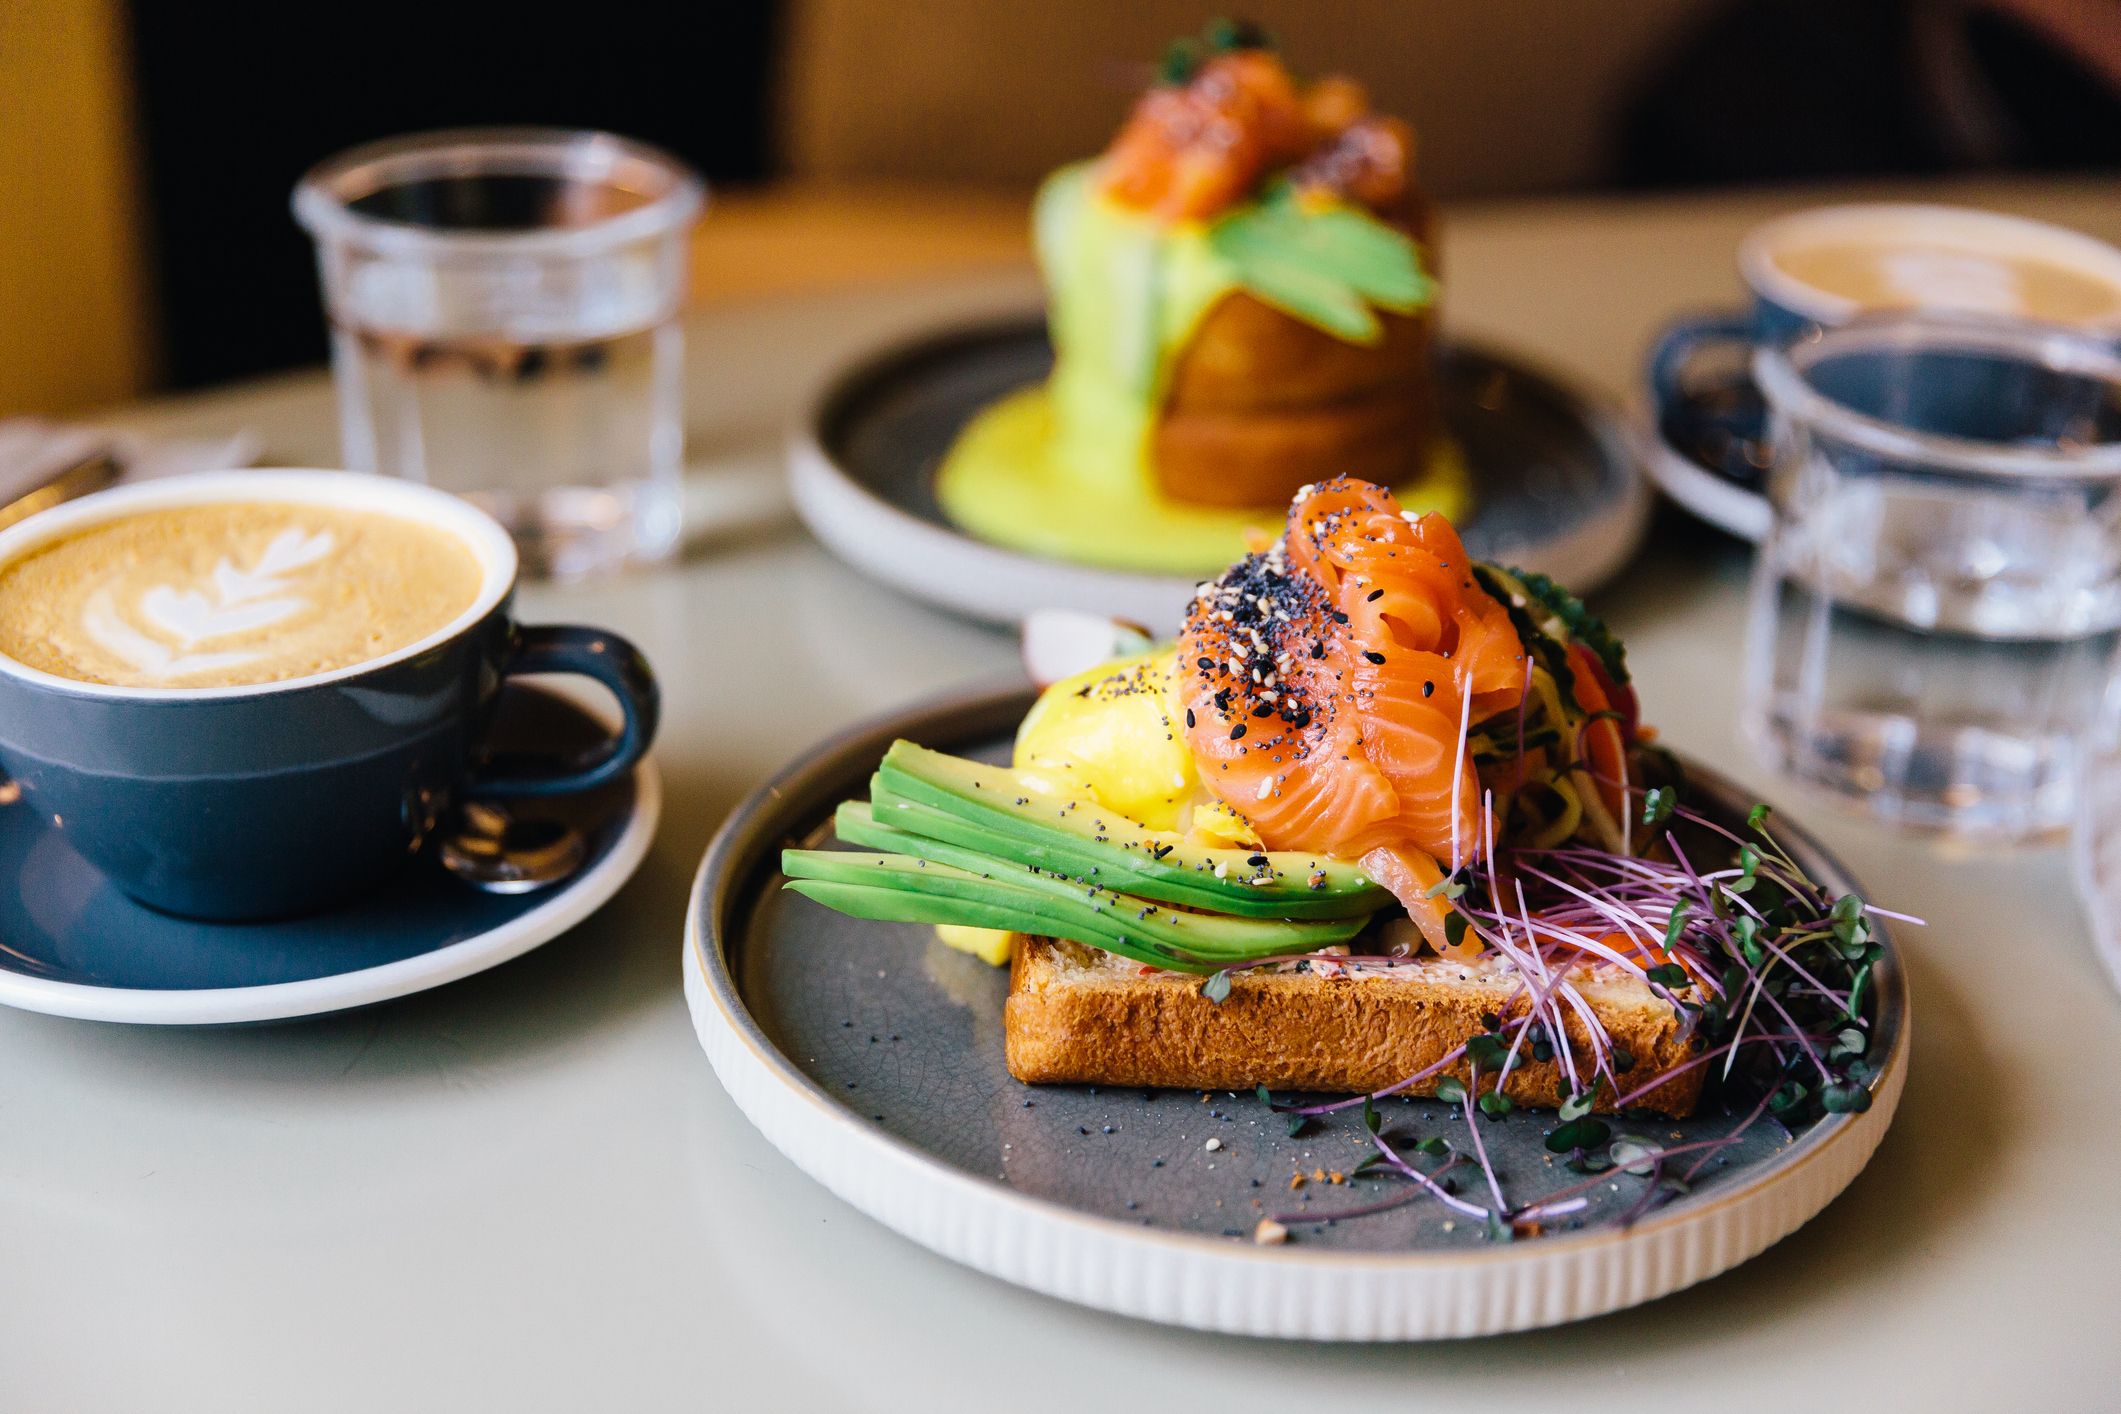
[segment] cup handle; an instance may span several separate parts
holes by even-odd
[[[1683,371],[1701,346],[1716,343],[1752,343],[1753,323],[1747,315],[1733,311],[1696,316],[1679,320],[1665,329],[1653,347],[1648,360],[1647,377],[1659,418],[1681,397]]]
[[[472,798],[546,797],[578,793],[606,784],[630,770],[646,752],[654,737],[660,713],[660,690],[644,656],[627,640],[604,629],[564,625],[518,626],[511,656],[501,669],[503,677],[539,673],[567,673],[590,677],[610,690],[618,701],[624,720],[612,740],[583,761],[557,773],[526,771],[513,767],[475,775],[466,792]]]

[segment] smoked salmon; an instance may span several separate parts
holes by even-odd
[[[1466,742],[1470,726],[1519,707],[1528,675],[1524,647],[1506,609],[1480,587],[1455,529],[1439,515],[1407,516],[1387,489],[1338,478],[1304,490],[1292,506],[1283,539],[1200,588],[1189,607],[1178,649],[1188,743],[1207,789],[1248,819],[1268,848],[1315,849],[1361,862],[1365,872],[1396,895],[1434,949],[1453,956],[1480,949],[1477,937],[1450,938],[1445,879],[1480,858],[1496,827]]]

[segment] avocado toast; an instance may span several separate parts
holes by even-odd
[[[1682,1116],[1711,1101],[1790,1119],[1868,1103],[1866,982],[1879,954],[1861,899],[1827,897],[1777,844],[1764,819],[1710,820],[1687,807],[1684,773],[1640,720],[1621,646],[1574,597],[1542,578],[1470,561],[1448,522],[1404,513],[1380,487],[1339,479],[1301,490],[1282,538],[1198,589],[1176,644],[1097,665],[1049,687],[1023,723],[1010,766],[983,765],[896,743],[872,780],[870,800],[843,805],[835,824],[844,849],[786,853],[788,887],[857,917],[935,924],[1012,966],[1005,1019],[1008,1067],[1019,1080],[1277,1091],[1431,1095],[1493,1117],[1521,1105],[1558,1111],[1548,1147],[1577,1156],[1602,1132],[1594,1114],[1640,1111]]]

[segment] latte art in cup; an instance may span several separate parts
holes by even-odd
[[[2033,255],[1916,241],[1894,244],[1850,240],[1795,247],[1775,253],[1773,262],[1796,281],[1871,310],[1900,309],[1952,310],[2070,324],[2106,324],[2121,318],[2121,287],[2105,278]]]
[[[480,564],[464,541],[444,530],[395,516],[308,503],[249,501],[173,506],[139,512],[86,526],[0,567],[0,653],[36,670],[79,682],[134,687],[203,688],[278,682],[350,667],[391,654],[444,628],[474,602],[484,581]]]

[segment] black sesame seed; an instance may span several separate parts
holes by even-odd
[[[1372,663],[1381,665],[1388,661],[1383,653],[1373,650],[1365,650],[1364,657]]]
[[[1246,733],[1247,727],[1245,723],[1240,722],[1230,731],[1230,740],[1237,740],[1243,738]]]
[[[1423,685],[1423,695],[1425,698],[1433,695],[1435,684],[1431,681],[1425,681]]]
[[[1384,591],[1381,589],[1377,589],[1366,595],[1366,602],[1373,602],[1382,597]]]
[[[1194,711],[1188,707],[1185,714],[1185,725],[1190,729],[1196,725],[1196,720]]]

